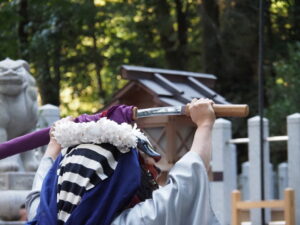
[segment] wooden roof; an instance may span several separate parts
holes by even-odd
[[[224,97],[221,96],[212,89],[217,78],[213,75],[209,74],[172,70],[154,68],[126,65],[121,66],[121,74],[123,78],[129,80],[129,83],[115,94],[112,100],[107,107],[116,104],[136,105],[140,108],[149,107],[161,106],[180,105],[184,105],[189,102],[194,98],[199,98],[203,97],[212,99],[219,104],[228,104]]]

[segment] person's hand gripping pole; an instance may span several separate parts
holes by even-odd
[[[216,118],[215,113],[213,107],[214,102],[209,99],[200,98],[202,99],[193,99],[189,106],[189,110],[190,116],[192,120],[197,126],[192,146],[190,151],[196,152],[202,159],[204,163],[207,170],[208,170],[211,157],[211,147],[212,129]]]

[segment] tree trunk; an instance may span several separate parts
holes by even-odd
[[[155,12],[157,17],[157,21],[162,21],[158,25],[158,29],[159,33],[161,46],[164,50],[168,68],[176,69],[180,69],[185,70],[186,60],[179,49],[180,43],[179,45],[179,32],[180,34],[180,39],[181,37],[184,45],[185,38],[184,29],[187,29],[184,27],[184,19],[180,18],[180,14],[177,17],[177,21],[183,22],[180,26],[180,30],[177,34],[173,27],[173,22],[171,18],[170,10],[170,6],[166,0],[159,0],[155,6]],[[177,7],[181,7],[178,4]],[[182,9],[179,9],[180,13]],[[177,0],[177,2],[179,1],[181,0]]]
[[[293,40],[298,41],[300,40],[300,0],[294,0],[293,13],[292,12],[293,20],[293,31],[294,35],[293,36]]]
[[[53,59],[54,75],[52,83],[54,89],[52,95],[53,93],[52,99],[54,99],[50,101],[54,102],[52,104],[59,106],[60,104],[60,86],[61,74],[60,70],[61,64],[61,48],[60,39],[58,36],[57,39],[55,43],[55,47],[53,55]],[[55,103],[57,104],[54,104]]]
[[[257,69],[258,47],[258,1],[248,0],[225,0],[225,7],[220,20],[222,43],[221,41],[222,51],[222,65],[218,83],[222,83],[222,88],[219,93],[227,96],[228,100],[235,102],[246,102],[252,105],[253,110],[255,111],[257,104],[256,92],[257,88]],[[236,93],[243,93],[243,95],[236,95]]]
[[[105,98],[105,93],[103,89],[101,74],[102,66],[103,68],[102,61],[102,60],[100,56],[97,52],[97,39],[95,35],[95,31],[94,27],[92,31],[93,47],[93,54],[91,54],[95,57],[93,57],[96,71],[96,75],[97,81],[98,90],[97,90],[99,98]]]
[[[221,48],[219,38],[220,34],[219,27],[219,8],[217,0],[203,0],[200,8],[202,12],[203,38],[203,58],[204,70],[206,73],[210,73],[218,76],[220,74],[221,64]]]
[[[273,45],[273,36],[272,27],[271,14],[270,10],[271,6],[271,0],[267,0],[266,3],[265,12],[266,34],[266,45],[267,49],[272,49]]]
[[[27,59],[26,47],[27,49],[28,47],[28,34],[26,31],[26,25],[27,25],[29,21],[28,14],[28,1],[26,0],[19,0],[19,2],[18,13],[20,18],[18,26],[18,34],[20,46],[20,55],[22,59]]]
[[[41,96],[42,104],[52,104],[58,106],[59,106],[60,103],[59,98],[59,86],[55,83],[51,77],[50,66],[50,58],[49,56],[46,52],[43,57],[38,63],[36,67],[38,71],[38,74],[39,78],[37,81],[39,85],[39,91]]]
[[[95,19],[92,19],[89,25],[90,29],[90,34],[92,38],[93,42],[92,55],[93,56],[92,58],[94,62],[95,66],[97,83],[98,88],[97,93],[98,97],[104,99],[105,99],[105,92],[103,89],[103,84],[101,76],[101,71],[103,67],[103,63],[100,54],[98,54],[97,41],[95,23]],[[94,4],[94,1],[92,0],[90,3],[93,9],[93,11],[95,15],[93,18],[95,18],[96,14],[96,10],[97,10]]]
[[[186,10],[184,13],[183,7],[182,0],[177,0],[175,1],[176,5],[176,12],[178,28],[178,40],[179,44],[178,51],[182,67],[184,67],[181,69],[186,69],[186,63],[184,63],[188,61],[187,46],[187,34],[188,26],[187,19],[188,7],[188,3],[186,3],[187,5]]]

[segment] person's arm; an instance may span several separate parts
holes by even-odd
[[[211,146],[212,130],[215,119],[215,115],[214,111],[212,107],[213,101],[206,99],[202,99],[198,100],[193,100],[190,105],[190,115],[192,120],[197,126],[193,141],[192,146],[190,151],[197,153],[201,157],[204,162],[206,169],[210,168],[209,167],[209,163],[211,159]]]
[[[41,160],[40,164],[34,178],[31,192],[28,195],[25,202],[27,214],[28,221],[31,221],[36,215],[37,210],[40,200],[40,193],[43,182],[49,170],[52,166],[53,165],[53,161],[51,157],[46,157],[44,156]]]
[[[52,133],[55,128],[55,123],[54,125],[50,131],[50,141],[48,145],[44,155],[42,159],[35,175],[32,187],[32,190],[27,197],[25,202],[28,220],[32,220],[36,215],[37,208],[39,204],[40,200],[40,192],[42,187],[43,181],[51,167],[52,167],[53,163],[61,151],[61,146],[57,143],[52,134]],[[71,120],[71,117],[67,117],[59,121],[70,120]]]
[[[219,224],[211,208],[209,196],[209,183],[206,170],[209,164],[211,149],[211,132],[215,117],[212,107],[211,108],[212,101],[207,99],[193,100],[190,105],[190,109],[191,117],[197,126],[192,146],[190,151],[178,161],[170,171],[167,185],[153,192],[153,198],[139,204],[134,207],[123,212],[113,221],[112,225],[154,225],[158,224],[165,225],[196,225],[201,224],[206,225]]]

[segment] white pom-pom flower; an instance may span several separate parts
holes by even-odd
[[[138,129],[136,125],[132,126],[126,123],[119,124],[104,117],[95,122],[76,123],[72,121],[66,120],[59,122],[55,124],[55,128],[52,132],[53,136],[62,147],[63,148],[85,143],[93,143],[98,144],[105,143],[109,143],[115,146],[123,153],[130,151],[130,148],[135,148],[137,144],[137,138],[146,138],[144,134]]]

